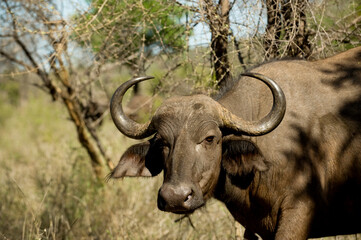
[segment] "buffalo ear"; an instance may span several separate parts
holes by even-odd
[[[158,175],[163,169],[163,160],[161,150],[155,146],[149,141],[138,144],[136,144],[128,148],[121,157],[119,162],[112,172],[110,174],[110,178],[135,177],[150,177]]]
[[[253,179],[254,173],[259,170],[260,172],[268,170],[269,167],[267,162],[256,145],[251,141],[234,137],[223,140],[222,146],[223,150],[222,162],[222,166],[226,173],[234,180],[241,181],[245,180],[249,181]]]

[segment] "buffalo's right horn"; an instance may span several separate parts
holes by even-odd
[[[242,134],[250,136],[258,136],[266,134],[270,132],[276,128],[281,122],[285,114],[286,108],[286,99],[284,94],[281,88],[271,79],[261,74],[255,73],[245,73],[241,75],[255,78],[260,80],[266,84],[270,89],[272,93],[273,97],[273,105],[271,110],[265,117],[258,121],[246,121],[230,112],[227,108],[221,107],[221,113],[223,124],[223,128],[227,129],[231,132],[237,134]]]
[[[142,139],[152,135],[156,132],[151,126],[151,120],[144,124],[140,124],[134,121],[126,116],[123,110],[122,104],[122,100],[125,93],[129,88],[138,83],[142,81],[154,78],[149,76],[144,76],[142,77],[137,77],[130,80],[120,85],[114,93],[111,100],[110,105],[110,111],[113,121],[120,132],[127,136],[131,138],[138,139]]]

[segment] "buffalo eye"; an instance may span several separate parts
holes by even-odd
[[[156,141],[159,147],[162,148],[169,148],[170,146],[170,144],[165,140],[158,135],[157,136]]]
[[[163,152],[164,156],[168,156],[170,147],[170,144],[166,141],[163,139],[159,139],[158,143],[160,148],[161,148],[162,152]]]
[[[209,136],[205,138],[205,142],[210,144],[213,143],[213,142],[215,138],[215,136]]]
[[[169,149],[170,148],[170,144],[168,142],[164,141],[161,142],[161,147],[164,149]]]

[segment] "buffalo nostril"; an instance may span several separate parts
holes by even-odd
[[[184,200],[185,203],[190,200],[192,199],[194,193],[192,189],[190,189],[188,193],[185,195],[187,196]]]

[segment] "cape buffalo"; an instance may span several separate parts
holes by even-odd
[[[305,239],[313,237],[360,233],[361,227],[361,46],[326,59],[315,61],[293,60],[274,61],[255,68],[250,73],[244,74],[217,99],[204,95],[178,96],[165,100],[148,123],[140,124],[128,118],[123,112],[121,103],[124,94],[132,85],[152,77],[138,77],[122,84],[114,93],[111,103],[111,113],[114,123],[121,132],[131,138],[142,139],[152,136],[148,141],[131,146],[123,155],[110,177],[119,178],[130,176],[155,176],[163,170],[164,180],[158,194],[158,206],[160,210],[178,213],[190,213],[202,206],[212,197],[224,202],[234,218],[244,226],[249,237],[256,233],[264,239]]]

